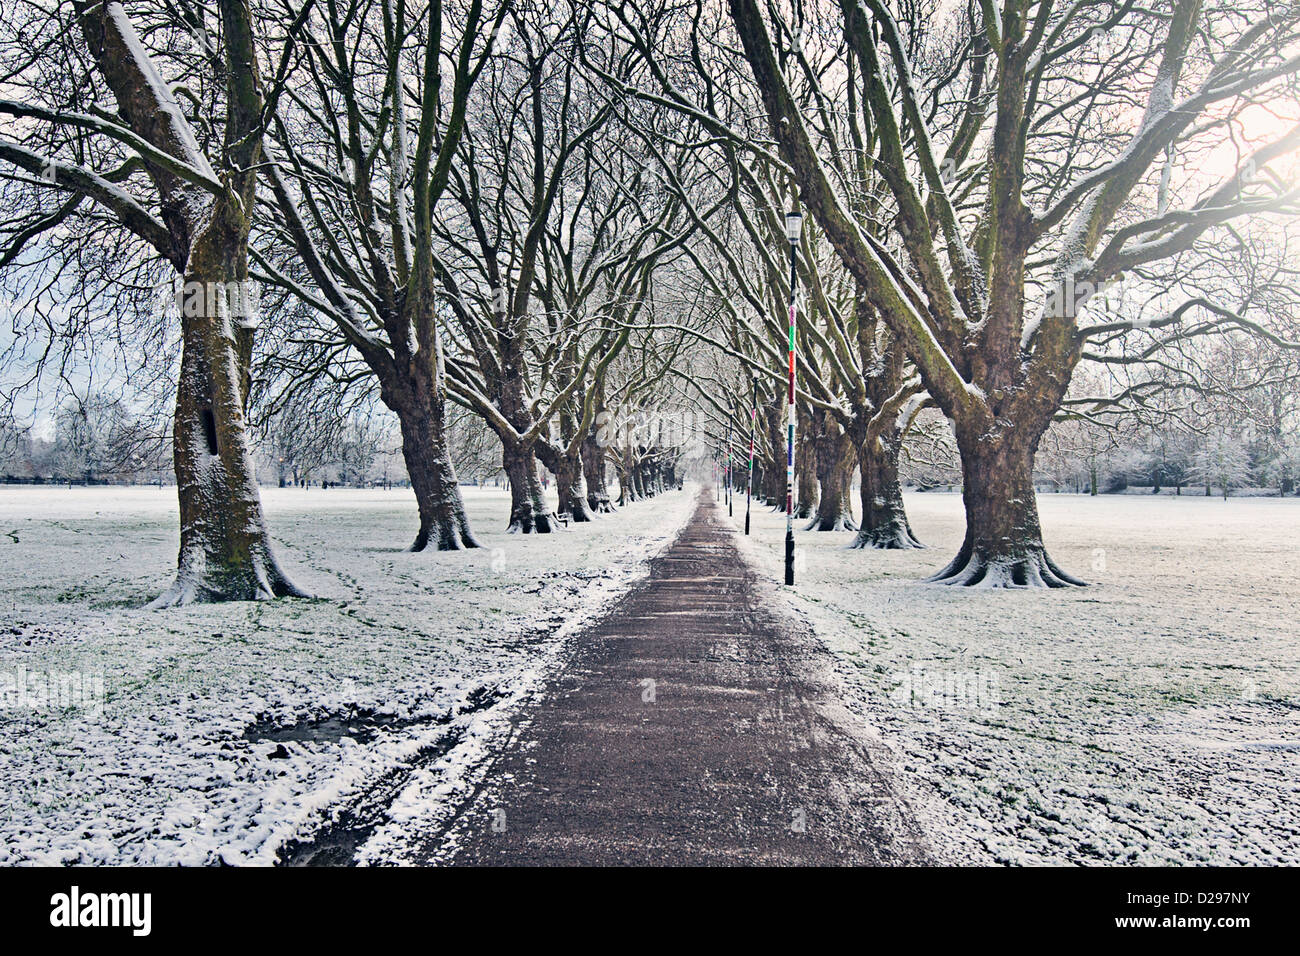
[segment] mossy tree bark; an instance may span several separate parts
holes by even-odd
[[[857,526],[853,519],[851,503],[851,481],[855,460],[851,438],[831,415],[824,411],[818,411],[811,416],[816,421],[812,454],[815,460],[815,473],[820,489],[816,513],[805,529],[824,532],[857,530]]]
[[[855,422],[854,440],[860,477],[861,523],[851,549],[903,550],[923,547],[910,526],[905,508],[899,476],[899,462],[907,421],[899,420],[908,416],[900,410],[915,400],[905,385],[906,356],[896,337],[883,328],[869,303],[860,293],[857,306],[860,319],[859,332],[863,361],[878,373],[867,381],[866,398],[873,415],[864,409]]]
[[[538,473],[535,445],[512,442],[503,445],[503,466],[508,478],[511,495],[511,508],[507,530],[511,533],[529,534],[534,533],[542,534],[554,532],[559,526],[557,517],[547,505]]]
[[[1034,453],[1042,431],[993,433],[962,429],[957,434],[963,469],[963,499],[967,520],[966,536],[955,560],[931,580],[947,584],[991,588],[1014,587],[1062,587],[1084,584],[1055,565],[1043,545],[1032,475]]]
[[[183,308],[182,330],[182,359],[174,425],[174,459],[178,490],[181,532],[177,578],[171,587],[151,603],[154,608],[206,601],[245,600],[302,595],[277,564],[266,528],[244,420],[248,353],[251,348],[252,329],[242,328],[224,296],[207,292],[247,280],[246,227],[241,213],[224,201],[215,203],[209,224],[194,238],[185,287],[217,308]]]
[[[607,481],[607,464],[604,448],[599,444],[597,429],[590,429],[583,441],[581,449],[583,471],[587,489],[587,503],[592,514],[608,514],[614,511]]]
[[[786,467],[785,448],[786,434],[783,425],[784,408],[772,399],[760,411],[767,434],[767,457],[765,473],[764,497],[773,510],[784,512],[786,503],[785,492]]]
[[[509,533],[550,533],[559,529],[559,520],[546,503],[537,470],[538,442],[543,440],[537,435],[525,383],[525,357],[523,353],[523,331],[526,320],[515,315],[523,309],[498,309],[496,317],[500,363],[500,377],[497,383],[496,404],[505,423],[494,426],[503,446],[503,464],[511,489],[511,510],[508,525]],[[495,258],[490,258],[490,269],[495,275],[497,268]]]
[[[904,505],[898,471],[898,458],[903,438],[898,428],[890,428],[885,433],[863,442],[858,452],[862,522],[851,547],[857,549],[883,549],[898,550],[924,547],[911,529]]]
[[[812,418],[802,404],[797,405],[798,424],[796,436],[795,463],[795,487],[794,518],[803,520],[812,517],[816,511],[820,497],[820,488],[818,478],[816,445],[820,437],[813,432]]]
[[[276,561],[265,523],[248,442],[245,415],[255,317],[248,273],[248,239],[262,149],[263,96],[255,56],[251,13],[245,0],[219,0],[218,7],[224,44],[226,111],[220,175],[214,171],[184,113],[156,69],[121,3],[77,3],[76,8],[87,47],[116,99],[120,118],[157,153],[144,155],[142,163],[157,190],[161,219],[170,241],[151,240],[183,277],[180,297],[182,356],[173,431],[180,525],[177,580],[150,605],[164,607],[207,601],[259,599],[303,594],[289,580]]]
[[[588,492],[582,459],[580,455],[558,455],[557,468],[552,470],[556,476],[558,499],[558,514],[567,516],[575,524],[593,521],[593,513],[588,501]]]
[[[540,440],[537,445],[538,459],[555,475],[558,501],[557,515],[574,523],[591,522],[592,516],[587,500],[587,490],[579,444],[573,443],[579,450],[569,454],[565,448],[558,447]]]
[[[407,358],[408,374],[394,377],[380,388],[384,403],[397,414],[401,428],[403,457],[417,504],[420,524],[410,550],[416,553],[430,548],[443,551],[478,547],[469,525],[449,451],[445,428],[445,397],[437,386],[440,377],[435,369],[429,368],[428,353],[423,350]]]

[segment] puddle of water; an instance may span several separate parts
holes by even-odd
[[[244,739],[255,742],[308,742],[337,743],[346,737],[361,743],[371,742],[380,731],[398,731],[415,725],[429,723],[431,718],[404,718],[372,712],[363,711],[346,715],[331,715],[286,726],[265,720],[260,720],[249,726],[243,734]]]
[[[422,750],[407,764],[388,772],[308,839],[290,841],[279,852],[279,866],[351,866],[357,851],[385,819],[388,806],[396,799],[416,772],[440,759],[461,742],[464,729],[453,729]],[[250,739],[273,740],[336,740],[348,735],[359,741],[371,739],[381,731],[400,730],[417,723],[448,724],[455,718],[489,708],[503,698],[501,692],[491,687],[483,687],[469,697],[463,706],[453,713],[421,720],[389,718],[373,714],[363,715],[361,719],[331,717],[276,730],[281,734],[295,733],[299,736],[259,737]],[[368,731],[367,739],[357,735]],[[337,737],[323,736],[340,732]],[[250,735],[257,725],[245,733]]]
[[[416,769],[441,758],[459,743],[463,736],[461,732],[450,732],[434,745],[420,752],[412,764],[386,774],[355,803],[344,808],[335,819],[307,841],[292,841],[280,850],[278,866],[295,867],[318,866],[352,866],[357,851],[384,820],[386,809],[399,794]]]

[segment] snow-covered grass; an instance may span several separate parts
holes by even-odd
[[[409,491],[266,489],[264,501],[281,562],[293,580],[318,599],[139,610],[171,582],[178,540],[174,489],[0,487],[0,863],[271,863],[288,840],[310,838],[327,814],[448,740],[457,745],[418,774],[429,799],[447,799],[462,789],[513,706],[535,689],[542,674],[561,658],[565,639],[643,572],[645,560],[669,542],[690,514],[693,492],[671,492],[572,530],[542,537],[505,534],[509,501],[504,491],[466,489],[467,505],[481,551],[413,554],[403,551],[415,533],[415,507]],[[24,680],[30,693],[51,674],[87,677],[91,703],[57,708],[16,701],[13,685]],[[375,714],[401,721],[362,743],[345,736],[347,719]],[[301,724],[294,740],[261,731]],[[97,705],[94,679],[103,678],[102,708]]]
[[[906,501],[912,525],[928,551],[843,551],[852,535],[796,531],[800,574],[786,600],[807,617],[837,659],[854,707],[895,751],[900,782],[927,824],[934,847],[953,862],[1300,864],[1300,500],[1040,495],[1045,544],[1057,563],[1093,586],[1059,591],[978,591],[919,583],[953,558],[964,531],[959,495],[909,494]],[[759,507],[746,553],[774,580],[779,573],[785,517]]]

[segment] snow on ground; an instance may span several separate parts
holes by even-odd
[[[954,863],[1300,864],[1300,501],[1289,499],[1148,498],[1041,495],[1039,500],[1046,545],[1058,564],[1093,586],[1059,591],[978,591],[919,583],[953,558],[965,530],[959,494],[908,494],[906,500],[913,528],[930,549],[910,552],[843,551],[852,534],[798,532],[797,586],[784,594],[835,654],[855,708],[895,751],[903,791],[918,808],[938,852]],[[758,506],[747,554],[776,580],[783,556],[784,516]],[[733,520],[743,527],[743,500]]]
[[[436,764],[418,770],[424,793],[447,797],[457,794],[511,711],[562,656],[565,640],[643,572],[646,559],[669,542],[690,514],[694,492],[671,492],[570,531],[543,536],[505,534],[509,504],[505,491],[465,489],[467,505],[481,551],[411,554],[403,550],[416,533],[415,510],[410,491],[265,489],[264,501],[281,562],[293,580],[318,599],[197,606],[158,612],[139,608],[171,582],[178,540],[175,489],[7,487],[0,494],[0,863],[272,863],[288,840],[309,838],[339,806],[428,753],[451,747]]]

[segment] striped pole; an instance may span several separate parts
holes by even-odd
[[[794,585],[794,554],[793,515],[795,436],[796,426],[795,391],[795,359],[797,252],[803,217],[797,210],[786,214],[786,232],[790,247],[788,371],[787,472],[787,485],[786,506],[787,520],[785,558],[785,585]]]
[[[733,465],[732,442],[731,436],[732,428],[732,423],[729,417],[727,426],[726,453],[727,497],[728,513],[729,517],[734,516],[732,487],[733,483]]]
[[[757,406],[758,402],[757,374],[753,374],[752,381],[751,429],[750,431],[745,522],[745,535],[750,535],[750,517],[754,464],[754,456]]]

